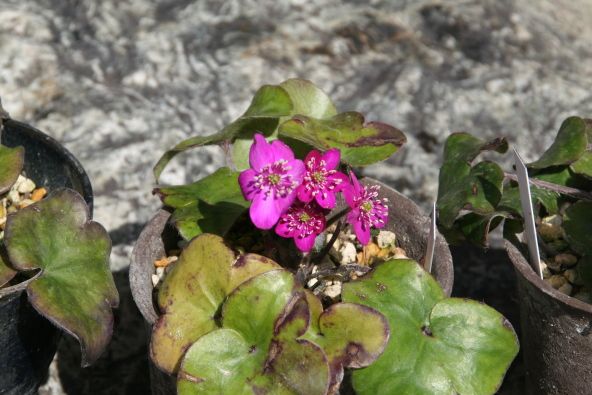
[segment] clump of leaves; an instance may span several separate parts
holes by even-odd
[[[0,297],[25,289],[30,302],[36,310],[54,324],[80,341],[82,353],[82,365],[87,366],[97,359],[111,338],[113,323],[112,308],[118,306],[118,294],[108,264],[111,247],[111,241],[105,229],[99,224],[91,220],[88,208],[83,198],[75,191],[66,188],[53,191],[47,198],[8,215],[4,230],[4,238],[0,242],[0,288]],[[9,148],[0,146],[0,198],[9,190],[22,171],[24,150],[20,148]],[[14,285],[17,273],[26,279]]]
[[[466,133],[455,133],[447,139],[444,150],[444,161],[440,171],[438,198],[439,222],[440,228],[450,242],[467,240],[478,245],[487,246],[487,235],[504,221],[504,237],[513,240],[522,230],[522,212],[516,175],[505,172],[496,162],[475,160],[482,151],[506,152],[508,147],[506,140],[502,138],[487,142]],[[592,121],[578,117],[570,117],[563,122],[552,145],[538,159],[528,165],[533,205],[539,218],[560,214],[563,218],[563,229],[571,249],[583,257],[582,262],[590,261],[592,245],[589,241],[592,205]]]
[[[357,112],[338,113],[328,97],[308,81],[289,80],[279,85],[262,87],[243,116],[214,135],[190,138],[164,154],[154,170],[157,178],[173,155],[190,148],[208,144],[224,144],[231,154],[235,169],[223,168],[191,185],[156,188],[165,205],[173,208],[172,220],[187,244],[158,291],[157,303],[162,314],[152,328],[151,358],[161,370],[176,376],[178,393],[299,394],[334,394],[340,392],[346,369],[353,369],[353,386],[358,394],[449,394],[490,394],[496,391],[519,347],[512,326],[495,310],[471,301],[446,298],[436,281],[413,260],[392,260],[365,270],[361,280],[344,283],[341,297],[324,303],[304,286],[310,278],[312,261],[320,262],[347,225],[362,246],[370,242],[372,229],[385,227],[389,218],[389,202],[379,196],[380,185],[358,181],[350,166],[364,166],[390,157],[405,141],[404,135],[392,126],[377,122],[368,122]],[[279,263],[257,254],[232,251],[228,234],[240,217],[242,230],[246,211],[256,238],[278,250],[283,250],[283,238],[292,239],[298,250],[299,265],[292,265],[290,253],[277,253]],[[334,222],[333,235],[328,241],[321,234]],[[340,211],[336,203],[341,194],[348,207]]]

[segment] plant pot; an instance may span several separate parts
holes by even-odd
[[[38,313],[28,302],[26,293],[22,285],[17,284],[0,290],[0,363],[0,395],[18,395],[37,394],[38,387],[46,379],[48,367],[55,354],[61,331]],[[25,157],[24,168],[26,175],[38,185],[52,190],[62,187],[69,187],[79,192],[88,204],[92,216],[93,193],[90,182],[83,168],[73,155],[55,140],[40,131],[25,124],[12,120],[4,120],[1,136],[2,144],[10,147],[21,146],[25,147]]]
[[[557,291],[537,276],[527,260],[524,246],[517,247],[506,240],[506,248],[514,267],[517,278],[518,294],[520,302],[521,342],[525,365],[527,390],[528,394],[555,394],[570,395],[591,393],[592,369],[592,305],[588,304]]]
[[[150,339],[152,326],[157,319],[159,314],[154,303],[151,276],[154,272],[154,261],[163,257],[169,248],[174,248],[178,239],[176,231],[168,222],[171,214],[164,210],[160,210],[148,223],[140,234],[132,255],[130,270],[130,284],[133,297],[146,322],[147,335]],[[421,262],[425,253],[430,221],[428,217],[421,213],[420,208],[412,201],[393,189],[377,181],[366,178],[361,181],[365,184],[375,184],[381,186],[380,198],[388,198],[391,204],[389,212],[389,222],[386,229],[396,233],[398,241],[409,257]],[[451,253],[445,240],[438,232],[435,248],[433,266],[433,274],[443,288],[448,297],[451,293],[453,282],[453,270]],[[167,395],[176,393],[176,386],[174,378],[160,371],[154,364],[150,362],[152,393],[156,395]]]

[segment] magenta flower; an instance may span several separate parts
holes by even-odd
[[[388,212],[387,199],[380,199],[377,194],[381,186],[375,185],[367,187],[360,184],[354,174],[350,172],[352,183],[347,185],[343,191],[344,198],[351,209],[347,216],[347,220],[353,226],[355,234],[360,242],[365,245],[369,243],[370,239],[370,227],[383,228],[388,220]]]
[[[290,206],[296,198],[296,190],[302,181],[304,170],[303,161],[295,159],[292,150],[278,139],[269,144],[261,134],[255,134],[253,144],[250,149],[249,159],[251,168],[240,173],[239,182],[242,192],[246,200],[252,201],[250,209],[250,218],[257,228],[264,229],[271,229],[276,223],[280,217]]]
[[[281,216],[275,230],[278,235],[285,238],[293,238],[296,245],[301,251],[306,252],[310,251],[314,244],[315,238],[324,231],[326,224],[325,215],[322,209],[316,203],[309,204],[305,204],[301,202],[297,202],[290,207],[286,213]]]
[[[303,182],[298,189],[298,198],[305,203],[310,203],[314,198],[321,207],[329,209],[334,208],[335,204],[335,194],[343,189],[348,182],[347,176],[334,169],[340,164],[340,153],[338,149],[331,149],[322,154],[319,151],[313,150],[307,155],[304,161],[306,171],[304,175]]]

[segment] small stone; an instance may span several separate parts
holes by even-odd
[[[345,242],[343,246],[339,252],[340,254],[340,264],[350,264],[356,262],[357,258],[357,252],[354,244],[350,242]]]
[[[385,248],[393,246],[395,246],[396,240],[396,236],[394,232],[388,231],[380,231],[378,234],[377,239],[377,243],[380,248]]]
[[[583,285],[583,283],[579,275],[575,269],[567,269],[563,274],[566,279],[572,284],[577,285]]]
[[[394,254],[393,258],[396,259],[408,259],[408,255],[407,257],[406,252],[404,249],[398,247],[393,250]]]
[[[36,202],[30,199],[24,199],[19,203],[18,208],[21,209],[30,206],[30,205],[35,203]]]
[[[583,291],[581,291],[572,296],[575,298],[586,303],[592,304],[592,296],[589,292]]]
[[[566,253],[562,253],[555,256],[554,259],[555,263],[563,266],[564,267],[571,267],[575,265],[578,261],[577,257],[571,254]]]
[[[156,274],[161,278],[164,273],[164,267],[157,267],[156,270]]]
[[[560,275],[552,275],[550,278],[545,280],[545,281],[549,283],[553,288],[558,289],[562,286],[567,283],[567,279],[564,276]]]
[[[155,274],[154,273],[151,277],[152,281],[154,287],[156,287],[160,280],[159,276]]]
[[[541,271],[544,279],[549,278],[553,275],[549,269],[549,268],[545,262],[541,261],[540,265],[541,267]]]
[[[342,286],[341,282],[337,281],[335,281],[331,284],[326,286],[324,293],[327,296],[332,299],[335,299],[341,295]]]
[[[573,289],[572,285],[568,283],[565,283],[565,284],[558,288],[557,290],[562,293],[566,295],[570,296]]]
[[[540,234],[544,241],[549,242],[556,240],[563,237],[563,229],[559,226],[543,223],[542,222],[538,228],[539,235]]]
[[[312,288],[320,281],[317,278],[313,278],[311,279],[307,282],[307,286],[308,288]]]
[[[29,193],[30,193],[34,190],[36,186],[34,182],[31,179],[25,178],[25,180],[20,183],[17,188],[18,192],[22,194]]]
[[[35,201],[36,202],[41,200],[47,194],[47,190],[44,188],[38,188],[34,190],[31,195],[31,200]]]
[[[566,240],[562,239],[558,239],[547,243],[548,247],[558,253],[563,252],[569,248],[569,244]]]
[[[19,193],[17,190],[13,189],[11,189],[8,194],[7,196],[8,200],[13,204],[11,205],[16,205],[20,202],[21,198]]]
[[[542,223],[549,225],[557,226],[561,226],[563,221],[562,220],[562,216],[558,215],[550,215],[552,216],[545,217],[542,219]]]
[[[553,272],[557,272],[561,271],[561,265],[557,263],[552,259],[552,258],[544,262],[548,268],[549,269]]]

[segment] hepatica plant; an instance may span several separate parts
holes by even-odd
[[[27,199],[30,205],[21,204],[17,207],[15,197],[23,188],[14,188],[23,168],[24,154],[22,147],[10,148],[0,145],[0,298],[4,298],[13,293],[26,290],[29,302],[42,315],[54,324],[77,339],[81,345],[83,367],[91,364],[99,357],[111,338],[113,323],[112,308],[118,306],[118,294],[108,264],[111,247],[111,242],[107,233],[101,225],[90,220],[88,207],[81,196],[75,191],[68,189],[55,190],[44,199],[34,203]]]
[[[530,187],[544,266],[543,271],[546,280],[562,292],[592,304],[592,245],[590,237],[592,233],[592,121],[578,117],[570,117],[563,122],[551,146],[541,154],[539,159],[527,165],[531,183]],[[487,142],[466,133],[455,133],[447,139],[444,150],[444,162],[440,171],[438,202],[440,228],[450,242],[465,240],[486,247],[489,233],[503,223],[504,238],[515,242],[516,235],[522,232],[522,212],[516,176],[511,172],[505,172],[499,164],[486,160],[478,161],[477,156],[484,151],[493,151],[503,154],[509,147],[504,137]]]
[[[477,302],[446,297],[436,281],[411,259],[390,259],[372,266],[351,265],[364,270],[358,275],[345,277],[340,295],[331,300],[317,296],[310,287],[315,275],[312,268],[327,262],[327,252],[341,231],[350,230],[360,246],[369,245],[374,233],[397,219],[397,209],[380,196],[380,186],[357,178],[353,169],[387,159],[405,142],[405,136],[393,126],[377,122],[366,122],[359,112],[338,113],[328,96],[306,80],[289,80],[279,85],[261,87],[243,116],[213,135],[190,138],[165,153],[154,169],[157,179],[172,157],[184,150],[210,144],[222,144],[230,156],[234,167],[223,168],[189,185],[159,187],[154,190],[172,212],[171,220],[183,240],[184,248],[158,290],[157,301],[161,314],[153,328],[150,351],[152,359],[161,370],[176,376],[178,394],[335,394],[351,385],[357,394],[494,394],[519,347],[512,327],[498,312]],[[247,237],[262,246],[258,255],[242,242]],[[328,275],[338,276],[341,268],[333,266]],[[331,226],[331,238],[325,235]]]

